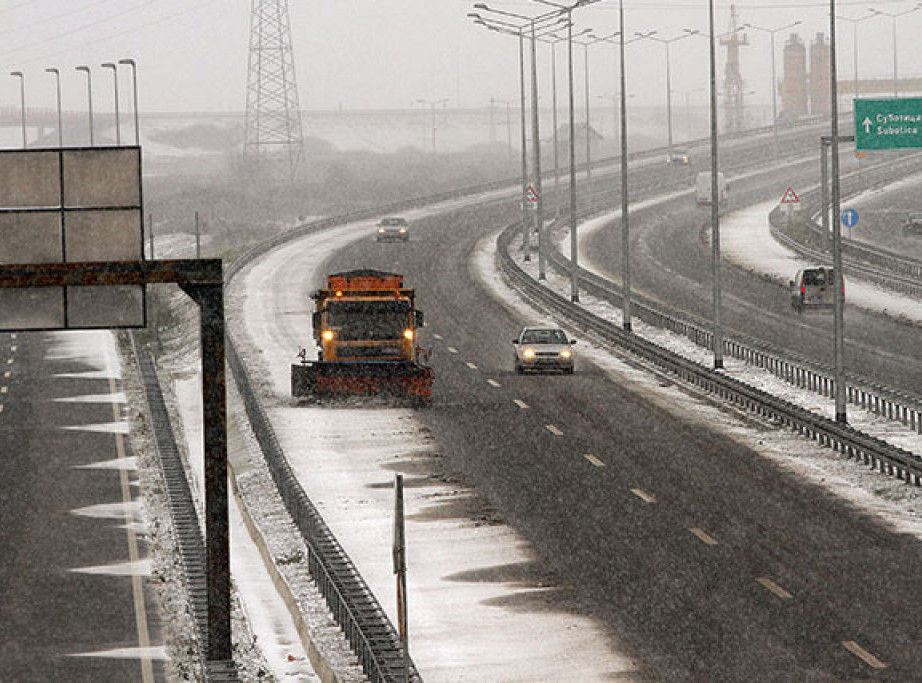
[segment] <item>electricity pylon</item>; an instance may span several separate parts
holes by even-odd
[[[292,178],[303,154],[303,140],[291,39],[287,0],[252,0],[244,154],[247,163],[277,166],[286,162]]]

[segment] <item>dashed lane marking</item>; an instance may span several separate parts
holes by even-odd
[[[518,406],[523,409],[525,409],[529,408],[528,404],[523,401],[519,399],[514,399],[513,402]]]
[[[887,667],[887,664],[883,662],[864,649],[854,641],[842,641],[842,645],[853,654],[861,659],[872,668],[879,669],[883,669]]]
[[[8,392],[8,388],[7,386],[3,386],[1,387],[0,388],[0,394],[7,394]]]
[[[9,378],[11,375],[11,371],[5,371],[4,374],[4,378]]]
[[[17,349],[17,345],[11,345],[10,349],[12,351],[10,352],[15,352]]]
[[[455,348],[450,346],[446,348],[448,349],[448,351],[453,354],[458,354],[458,350]]]
[[[434,339],[438,340],[442,340],[444,338],[440,335],[438,334],[433,334]]]
[[[563,436],[563,432],[552,424],[549,424],[544,427],[553,434],[557,436]]]
[[[7,363],[8,365],[13,364],[13,358],[9,358],[7,361]]]
[[[477,368],[476,364],[469,362],[466,363],[467,367],[468,367],[473,370],[476,370]]]
[[[591,454],[584,454],[584,458],[596,467],[600,468],[605,467],[605,463],[603,462],[595,456]]]
[[[640,489],[636,488],[632,488],[631,491],[632,493],[646,502],[652,504],[656,503],[656,498],[652,495]]]
[[[498,388],[502,385],[497,381],[493,379],[489,379],[488,378],[487,383],[494,387]]]
[[[715,539],[701,529],[699,528],[689,528],[689,531],[705,544],[708,545],[717,545],[718,543]]]
[[[775,595],[782,599],[789,600],[793,598],[793,595],[767,577],[758,577],[756,581]]]

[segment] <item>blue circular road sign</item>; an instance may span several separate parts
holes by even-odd
[[[847,209],[842,212],[841,217],[841,221],[843,225],[850,228],[856,225],[859,221],[859,215],[857,211],[853,209]]]

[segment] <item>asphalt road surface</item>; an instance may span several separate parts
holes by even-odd
[[[0,512],[0,680],[20,683],[58,681],[116,682],[165,680],[157,612],[142,582],[148,569],[143,545],[136,473],[123,439],[128,426],[121,421],[124,401],[116,376],[102,368],[94,353],[83,354],[73,333],[2,334],[0,340]]]

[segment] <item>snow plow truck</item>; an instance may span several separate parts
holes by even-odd
[[[318,349],[316,361],[308,360],[305,348],[299,351],[300,362],[291,366],[291,393],[296,398],[320,398],[329,396],[390,394],[409,398],[419,404],[429,403],[434,371],[420,362],[421,357],[428,357],[428,353],[417,345],[417,330],[423,326],[423,313],[415,308],[415,290],[403,287],[403,275],[370,269],[363,269],[330,274],[325,287],[314,292],[315,309],[312,316],[313,334]]]

